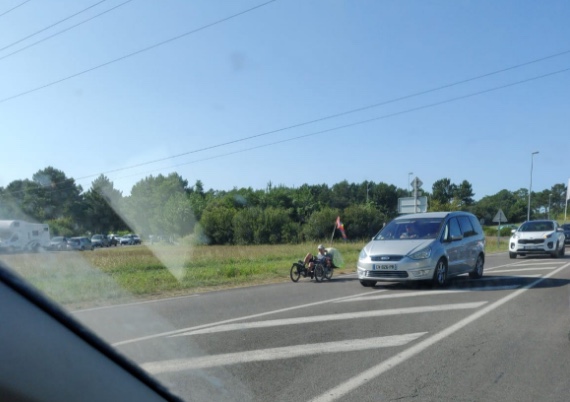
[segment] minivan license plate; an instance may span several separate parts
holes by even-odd
[[[376,264],[375,266],[375,270],[396,270],[396,265],[390,264]]]

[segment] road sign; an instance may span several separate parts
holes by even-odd
[[[428,204],[426,195],[421,197],[406,197],[398,199],[398,211],[400,214],[419,213],[423,213],[427,212],[427,208]]]
[[[499,210],[493,219],[493,222],[498,223],[507,222],[507,219],[504,213],[503,213],[502,209],[499,209]]]
[[[417,190],[418,189],[423,185],[423,182],[417,177],[415,177],[411,184],[412,184],[413,188]]]

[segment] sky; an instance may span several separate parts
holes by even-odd
[[[0,5],[0,188],[15,180],[31,179],[34,173],[48,166],[61,170],[88,191],[95,177],[103,173],[127,196],[134,184],[147,176],[177,172],[192,186],[199,179],[206,189],[223,190],[245,187],[264,190],[270,181],[273,186],[373,181],[407,188],[410,180],[418,176],[427,192],[438,179],[448,178],[456,185],[467,179],[472,185],[476,200],[503,190],[515,191],[530,186],[532,166],[532,191],[543,191],[570,178],[570,2],[563,0],[540,2],[529,0],[428,1],[422,0],[216,0],[51,0],[3,0]]]

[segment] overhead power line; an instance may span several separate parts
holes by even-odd
[[[218,158],[284,143],[339,130],[365,124],[431,108],[488,93],[534,81],[560,74],[570,71],[570,67],[563,69],[498,86],[487,89],[474,92],[421,106],[416,107],[359,121],[338,126],[323,130],[301,135],[270,143],[248,148],[189,162],[153,170],[154,171],[169,169],[176,167],[199,162]],[[177,155],[150,162],[135,165],[84,176],[74,179],[76,182],[103,174],[114,173],[125,170],[146,165],[158,161],[162,161],[171,159],[181,156]],[[256,135],[227,143],[216,145],[205,149],[212,149],[221,146],[225,144],[234,143],[251,138],[257,137]],[[24,192],[24,190],[9,192],[5,192],[4,195],[12,195]],[[185,155],[200,152],[200,149],[183,154]],[[274,132],[283,131],[284,129],[274,130]],[[148,173],[148,172],[135,174],[138,175]],[[59,191],[56,187],[53,191]]]
[[[27,0],[23,2],[10,9],[6,11],[1,14],[0,13],[0,17],[1,17],[15,10],[21,6],[27,3],[32,0]]]
[[[438,91],[494,75],[504,72],[564,55],[570,53],[570,49],[558,53],[529,61],[491,72],[458,81],[429,89],[394,98],[384,101],[361,107],[356,108],[295,124],[269,131],[201,148],[184,152],[164,158],[156,159],[125,167],[103,172],[103,174],[112,173],[133,168],[139,167],[172,159],[221,147],[269,135],[304,126],[363,111],[375,108],[400,101],[409,99]],[[542,78],[554,74],[566,71],[566,69],[535,78],[531,78],[530,80]],[[518,83],[528,82],[525,80]],[[91,175],[85,178],[96,176]]]
[[[93,16],[83,21],[44,38],[31,44],[26,46],[6,55],[0,57],[0,60],[2,60],[37,45],[52,38],[68,31],[86,23],[92,20],[110,12],[134,0],[127,0],[107,10]]]
[[[564,69],[518,81],[484,90],[479,91],[464,95],[451,98],[441,101],[384,115],[371,118],[314,132],[293,137],[269,143],[239,150],[179,164],[167,167],[159,168],[151,170],[117,178],[118,179],[140,175],[173,168],[219,158],[258,149],[298,140],[317,135],[331,132],[398,116],[414,112],[439,106],[457,101],[466,99],[507,88],[556,75],[570,71],[570,68]],[[123,168],[78,178],[77,181],[97,176],[101,174],[111,173],[132,168],[131,166]],[[164,158],[160,160],[172,159],[170,158]],[[135,167],[145,165],[140,164]]]
[[[50,25],[35,32],[10,44],[0,48],[0,52],[30,38],[53,27],[74,17],[100,4],[108,0],[102,0],[78,12]]]
[[[40,90],[60,83],[98,69],[126,59],[150,50],[174,41],[209,28],[240,16],[279,0],[271,0],[266,2],[245,10],[224,18],[202,26],[193,30],[184,33],[163,41],[157,43],[136,51],[112,60],[82,71],[63,78],[49,83],[17,94],[0,100],[0,104]]]

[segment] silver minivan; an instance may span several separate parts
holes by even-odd
[[[374,286],[379,281],[431,281],[437,286],[445,286],[450,277],[468,273],[471,278],[482,278],[485,258],[485,236],[477,218],[472,213],[459,212],[437,212],[403,215],[390,222],[361,250],[357,264],[357,272],[361,284],[367,287]]]

